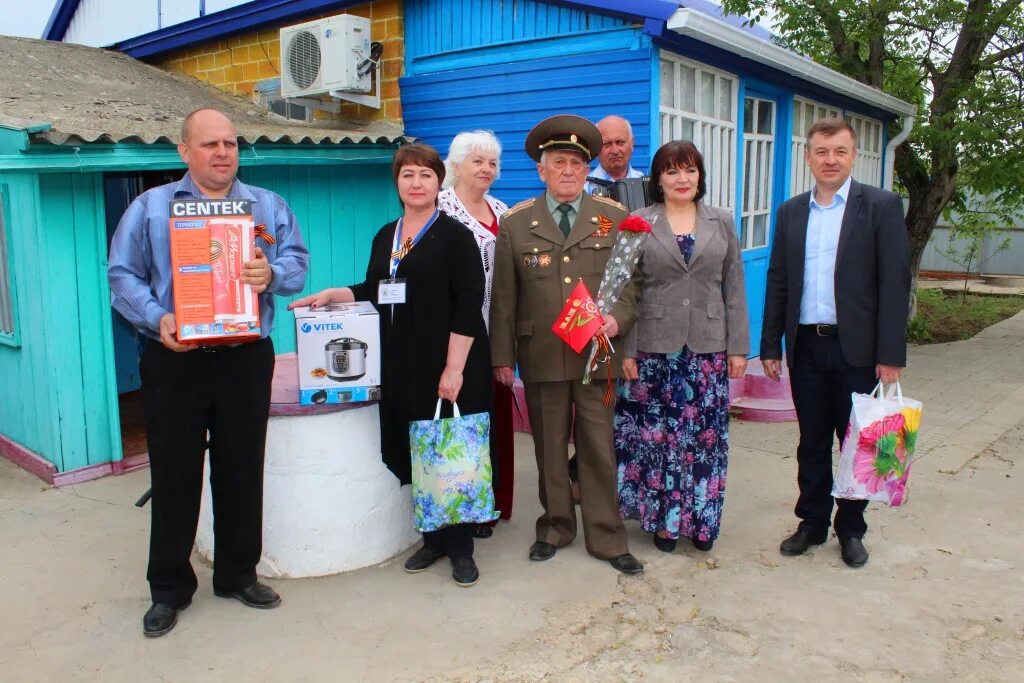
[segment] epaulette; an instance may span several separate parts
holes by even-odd
[[[534,205],[536,198],[531,198],[526,200],[525,200],[518,203],[506,211],[502,216],[502,218],[508,217],[523,209],[528,208]]]
[[[620,209],[628,213],[629,211],[627,207],[619,202],[607,197],[603,196],[596,195],[592,195],[592,198],[596,200],[610,205]]]

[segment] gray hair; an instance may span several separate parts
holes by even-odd
[[[455,186],[456,178],[455,167],[464,162],[469,155],[475,151],[495,154],[497,158],[497,169],[495,180],[499,179],[501,166],[500,159],[502,151],[501,143],[491,131],[485,130],[476,130],[469,132],[462,132],[456,135],[450,145],[447,157],[444,162],[446,170],[446,175],[443,187],[448,188]]]

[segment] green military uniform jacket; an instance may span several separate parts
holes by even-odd
[[[578,354],[551,330],[580,277],[596,301],[600,281],[617,235],[617,226],[627,215],[627,208],[612,200],[584,193],[580,208],[568,237],[564,237],[548,209],[544,195],[519,203],[501,216],[496,248],[490,322],[492,364],[496,367],[517,367],[524,383],[582,379],[590,346]],[[619,334],[623,335],[634,325],[638,292],[636,279],[628,284],[611,312],[619,326]],[[621,376],[621,341],[618,337],[611,340],[617,352],[609,362],[613,377]],[[603,366],[595,375],[595,379],[607,377]]]

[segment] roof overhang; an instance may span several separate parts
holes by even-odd
[[[911,116],[916,114],[916,106],[848,77],[787,49],[756,37],[751,34],[705,14],[691,9],[680,8],[666,22],[666,28],[680,35],[696,40],[797,77],[807,82],[848,96],[899,116]]]

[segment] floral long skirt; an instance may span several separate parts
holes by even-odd
[[[620,382],[615,413],[615,447],[618,465],[618,488],[622,519],[638,519],[646,532],[665,530],[669,538],[684,537],[707,541],[716,539],[719,535],[728,461],[729,388],[725,353],[694,354],[685,346],[682,351],[670,354],[637,353],[639,380]]]

